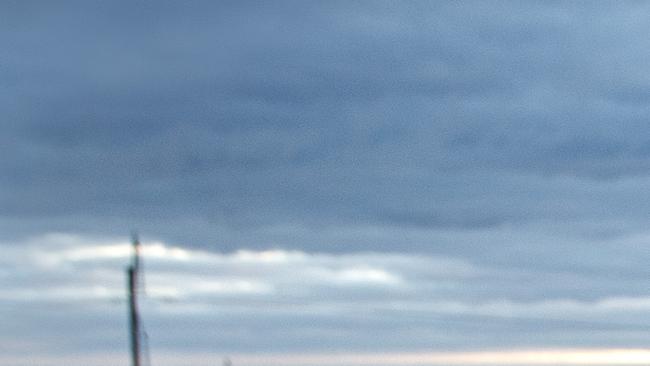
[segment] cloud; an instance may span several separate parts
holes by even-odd
[[[15,2],[1,4],[0,39],[5,43],[0,98],[4,116],[0,124],[0,238],[0,307],[12,313],[4,338],[39,349],[121,349],[123,269],[129,246],[120,236],[134,228],[146,233],[150,326],[161,331],[159,348],[207,349],[219,343],[225,350],[398,349],[576,344],[636,347],[649,341],[636,324],[648,305],[646,262],[649,152],[647,50],[647,5],[636,2],[593,4],[482,2],[478,3],[277,2],[272,5],[206,2],[135,4],[117,1],[106,4],[72,1],[63,3]],[[84,340],[56,336],[73,319]],[[237,331],[216,334],[227,326]],[[208,335],[196,340],[193,331]]]
[[[322,352],[329,350],[360,352],[376,350],[438,350],[516,347],[576,346],[595,347],[636,347],[648,340],[643,331],[645,314],[650,308],[648,296],[634,290],[634,279],[624,286],[615,277],[606,282],[601,274],[577,270],[572,273],[545,272],[535,267],[524,269],[480,265],[462,258],[382,252],[358,252],[333,254],[302,251],[241,249],[233,252],[216,252],[178,247],[164,242],[144,240],[145,293],[141,305],[153,352],[201,352],[216,347],[223,353],[278,352]],[[99,239],[68,234],[50,234],[11,246],[12,253],[1,260],[6,270],[0,278],[0,303],[9,315],[7,327],[17,327],[11,339],[61,357],[85,349],[83,354],[120,351],[125,343],[124,313],[125,301],[125,266],[130,260],[130,244],[124,239]]]

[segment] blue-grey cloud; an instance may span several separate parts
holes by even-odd
[[[412,312],[421,302],[434,302],[448,312],[422,315],[422,329],[399,317],[395,322],[351,317],[343,324],[327,317],[315,328],[300,328],[313,320],[308,314],[287,331],[286,349],[353,345],[363,348],[439,343],[440,347],[518,345],[523,333],[530,344],[557,345],[570,341],[577,345],[639,345],[648,340],[631,325],[646,308],[647,256],[641,248],[647,240],[649,137],[645,116],[650,112],[647,43],[646,4],[632,1],[591,4],[486,2],[444,3],[410,2],[250,2],[130,3],[9,1],[0,5],[0,106],[0,236],[4,247],[21,261],[31,240],[56,231],[112,239],[136,227],[151,238],[207,253],[273,249],[334,256],[335,262],[370,251],[386,258],[406,254],[408,264],[389,263],[432,295],[409,299]],[[7,289],[16,280],[25,288],[53,287],[67,293],[68,272],[19,276],[18,262],[0,262],[0,293],[6,301],[47,295],[48,291]],[[432,289],[435,277],[413,261],[419,256],[454,259],[490,271],[478,281],[462,280],[454,286]],[[396,293],[372,286],[351,289],[319,282],[314,292],[337,301],[332,307],[394,299]],[[271,338],[247,322],[248,312],[233,317],[252,328],[230,340],[272,349]],[[503,338],[452,330],[456,323],[473,324],[477,319]],[[613,320],[626,307],[635,309],[623,325],[587,323],[605,313]],[[289,321],[281,314],[262,314],[264,327]],[[433,326],[451,332],[447,340],[422,335]],[[102,311],[84,309],[88,321],[103,326]],[[402,340],[386,331],[411,327],[415,330]],[[362,336],[382,329],[383,342]],[[380,318],[398,316],[392,309],[381,309]],[[571,316],[547,323],[548,313]],[[358,263],[371,263],[378,258],[362,257]],[[347,324],[361,325],[362,332],[346,328]],[[170,333],[167,345],[179,341]],[[100,284],[116,278],[95,278]],[[577,323],[575,333],[566,324]]]
[[[378,252],[335,254],[280,250],[266,251],[240,250],[231,254],[186,249],[159,242],[145,242],[143,251],[146,274],[142,307],[154,351],[244,353],[271,352],[317,352],[329,349],[339,352],[429,350],[565,346],[569,336],[573,347],[640,347],[646,340],[644,315],[650,307],[647,293],[629,291],[644,284],[640,277],[573,272],[543,271],[538,268],[518,269],[479,265],[462,258]],[[61,234],[34,238],[14,249],[0,262],[8,271],[2,274],[3,287],[0,291],[0,302],[10,315],[5,326],[12,330],[11,341],[39,347],[40,352],[61,356],[77,351],[80,355],[119,350],[126,337],[124,326],[124,263],[130,256],[130,245],[126,240],[98,239]],[[626,282],[626,292],[620,292],[622,279]]]

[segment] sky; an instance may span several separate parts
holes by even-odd
[[[219,365],[226,356],[236,365],[351,366],[435,365],[646,364],[650,362],[650,227],[650,129],[650,42],[649,3],[636,1],[570,2],[546,1],[138,1],[6,1],[0,2],[0,366],[128,364],[124,268],[129,263],[129,233],[137,229],[144,245],[145,293],[141,306],[153,365]]]

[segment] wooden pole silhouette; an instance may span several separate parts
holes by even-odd
[[[141,328],[140,323],[140,319],[138,311],[138,303],[137,299],[138,287],[138,281],[140,258],[139,259],[140,244],[138,238],[134,235],[132,240],[134,252],[132,262],[127,269],[128,289],[129,322],[131,355],[132,361],[132,366],[141,366],[141,341],[140,332]]]

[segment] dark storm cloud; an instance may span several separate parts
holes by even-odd
[[[585,227],[596,221],[611,232],[627,230],[641,220],[648,204],[643,194],[650,142],[643,117],[650,108],[644,101],[645,24],[634,15],[643,11],[643,4],[614,5],[475,3],[454,4],[344,2],[255,4],[197,2],[188,7],[168,2],[156,4],[94,3],[39,4],[5,3],[2,41],[7,45],[3,65],[3,125],[1,166],[3,230],[6,237],[51,231],[118,233],[135,226],[165,238],[194,245],[307,247],[331,250],[431,248],[435,240],[382,242],[362,227],[384,227],[407,234],[411,230],[495,230],[512,225],[515,231],[563,230],[566,222]],[[359,236],[318,238],[320,233],[354,225]]]
[[[589,322],[604,314],[612,321],[630,309],[629,324],[647,307],[645,296],[647,223],[650,158],[648,48],[647,4],[637,3],[389,2],[248,2],[134,3],[122,2],[6,2],[0,5],[0,103],[3,107],[0,140],[0,233],[5,248],[22,247],[52,231],[103,237],[121,236],[133,228],[172,244],[212,251],[279,248],[334,255],[362,267],[378,258],[348,259],[349,253],[374,252],[389,258],[402,252],[410,253],[405,263],[381,262],[422,288],[425,295],[408,299],[407,311],[421,311],[422,303],[436,302],[442,313],[423,312],[422,321],[452,329],[456,318],[464,325],[477,319],[512,343],[523,333],[531,344],[560,344],[571,336],[575,344],[606,344],[606,336],[628,345],[642,344],[648,338],[627,325],[582,323],[574,333],[557,334],[571,320]],[[403,346],[406,340],[393,336],[378,342],[346,328],[347,339],[331,336],[346,327],[330,317],[315,320],[322,328],[301,329],[311,318],[294,319],[296,332],[281,347],[317,347],[317,339],[332,347]],[[447,288],[433,288],[434,276],[416,258],[420,254],[453,258],[490,271],[479,281],[464,279]],[[333,309],[356,301],[378,303],[398,295],[374,287],[348,288],[311,278],[305,287],[334,302]],[[494,345],[495,340],[464,328],[446,338],[414,330],[412,338],[447,346]],[[253,331],[235,338],[268,349],[273,338],[249,324]],[[69,278],[37,273],[20,284],[54,285]],[[380,319],[360,320],[366,333],[395,328]],[[5,291],[19,269],[8,261],[0,276]],[[284,314],[261,314],[266,326],[292,321]],[[1,292],[9,302],[34,292]],[[555,323],[543,323],[540,318],[571,314]],[[311,311],[324,304],[311,297],[306,305]],[[282,284],[286,273],[267,273]],[[383,309],[386,318],[399,315],[395,309]],[[197,294],[191,301],[210,302]],[[401,327],[411,320],[396,318]],[[170,334],[169,345],[179,341]]]

